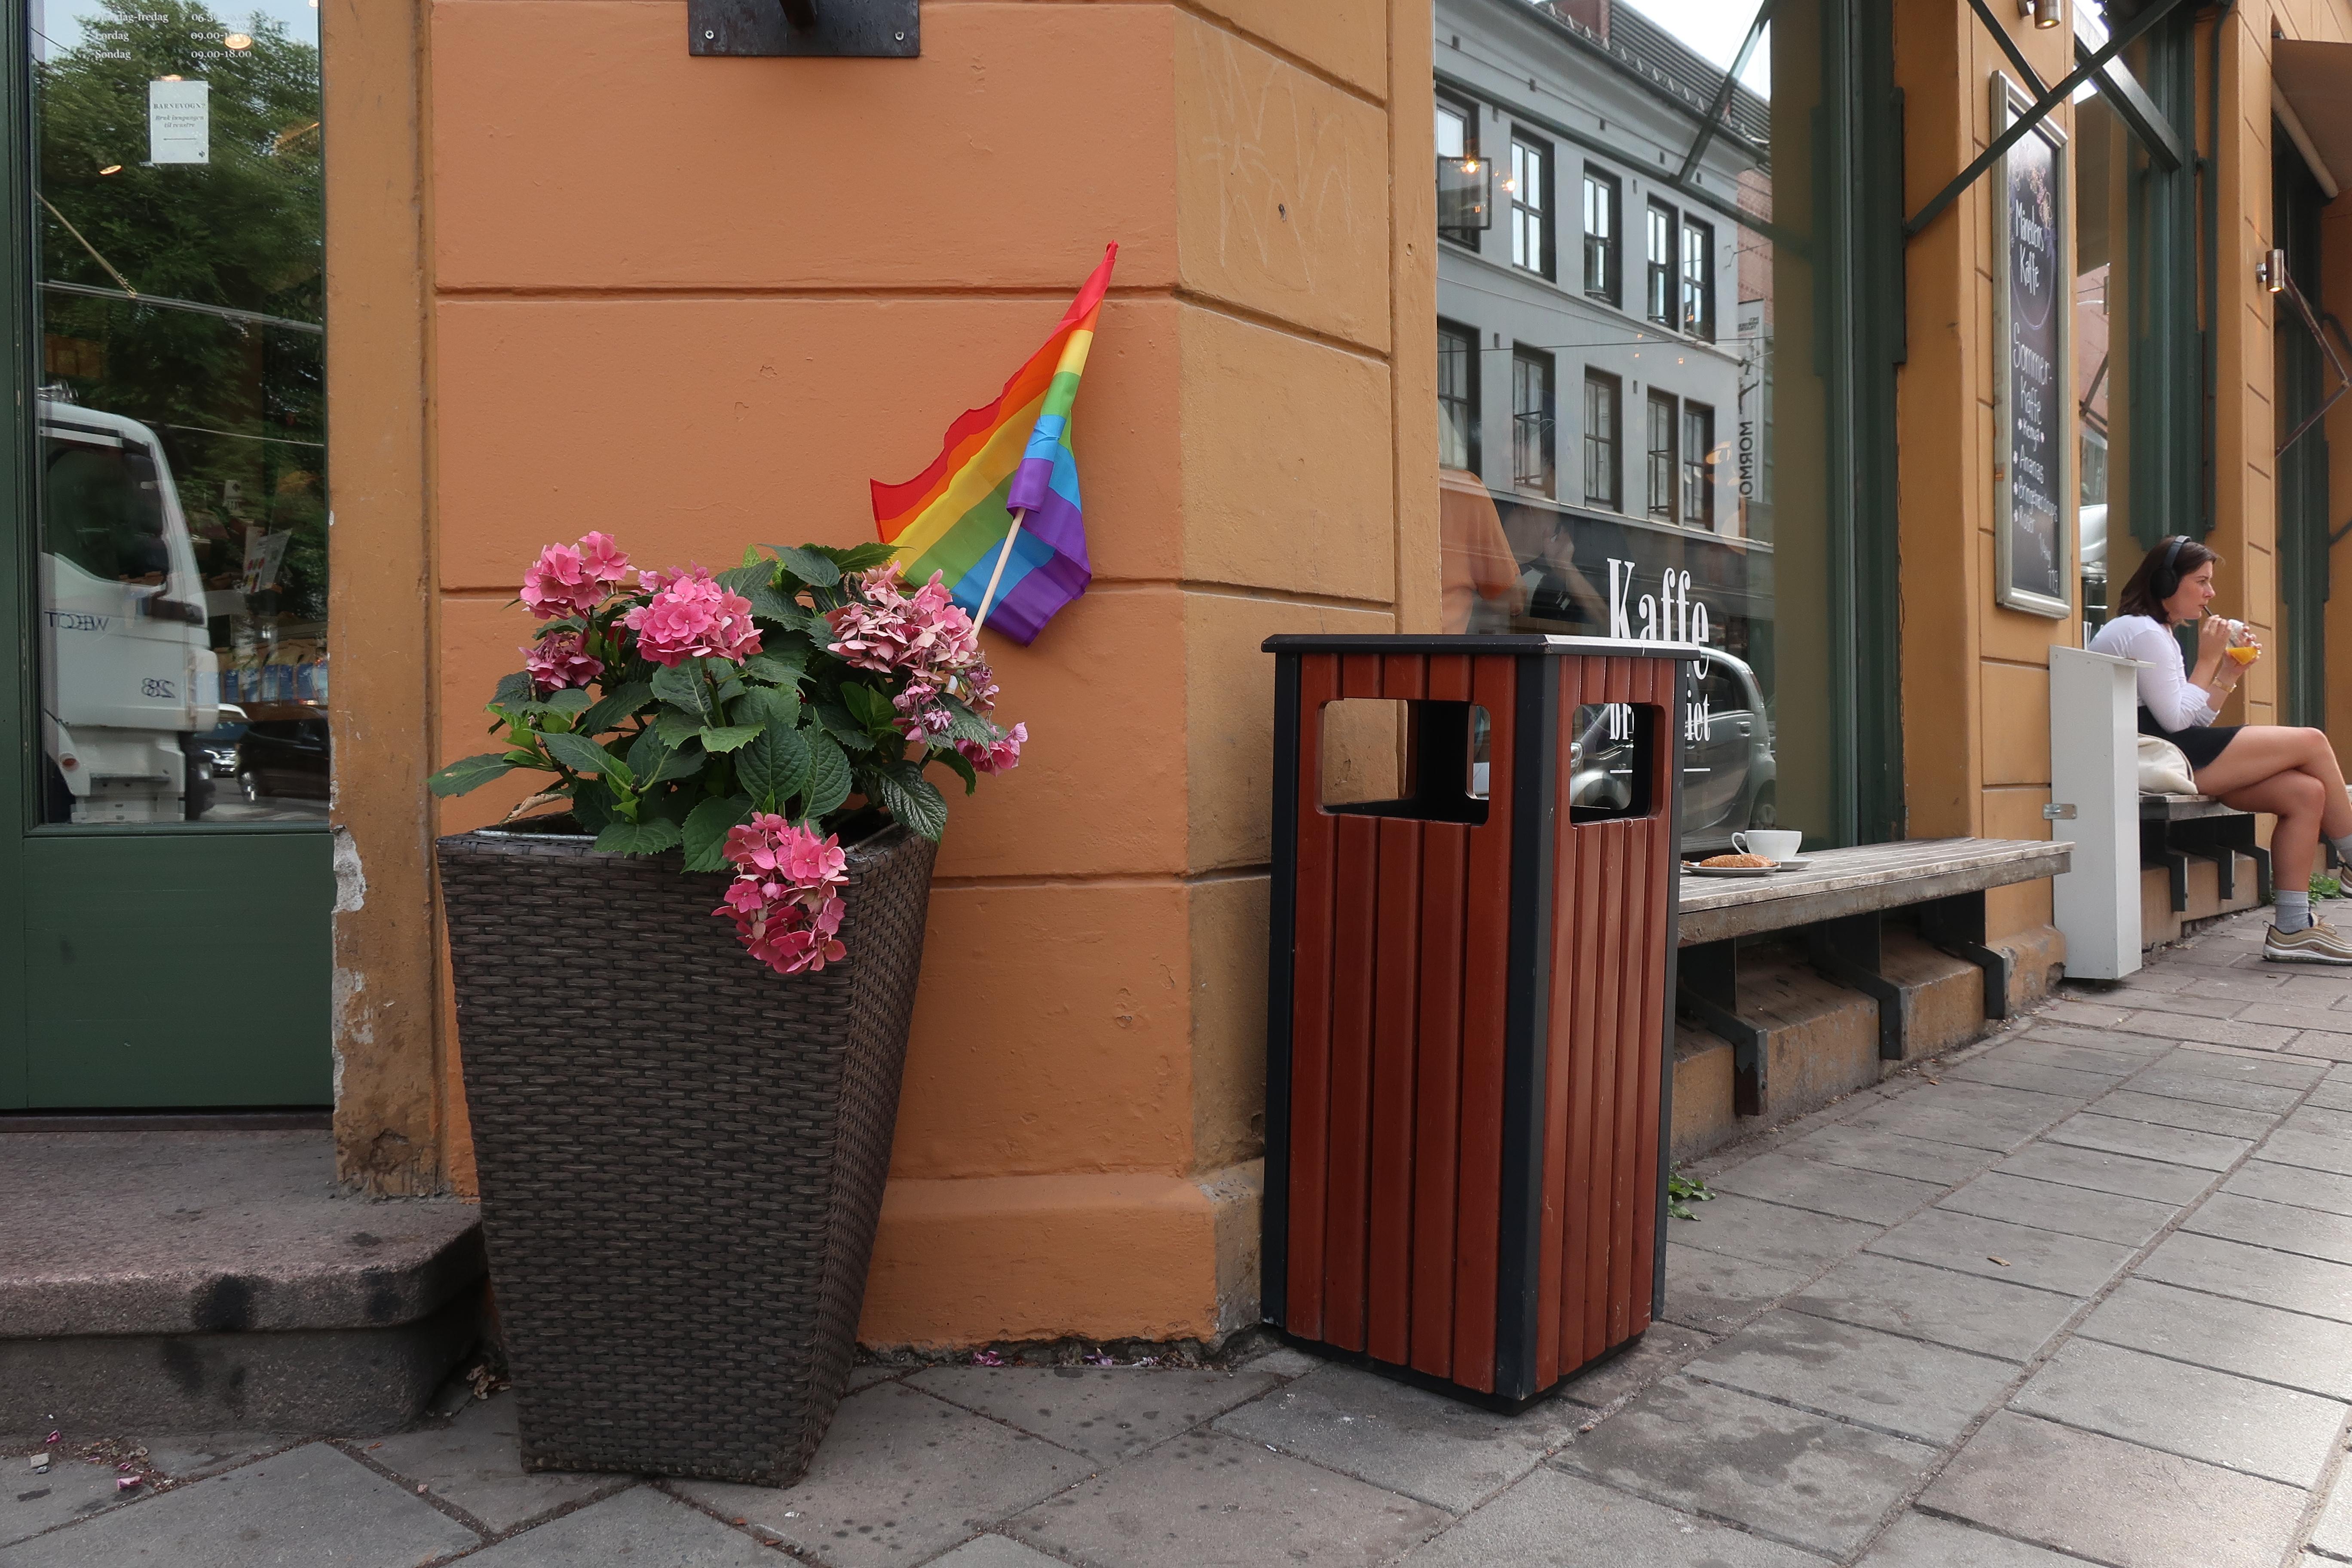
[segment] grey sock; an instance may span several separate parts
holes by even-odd
[[[2274,928],[2283,934],[2290,934],[2308,929],[2312,923],[2308,892],[2302,890],[2279,890],[2274,893]]]

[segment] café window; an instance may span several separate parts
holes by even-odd
[[[1646,272],[1645,313],[1648,320],[1668,328],[1676,325],[1676,289],[1675,216],[1673,209],[1653,201],[1646,207]]]
[[[1552,437],[1555,425],[1554,362],[1551,355],[1523,348],[1515,350],[1512,363],[1514,479],[1516,488],[1549,497],[1556,489]]]
[[[1676,400],[1673,395],[1653,391],[1647,400],[1647,511],[1652,520],[1673,522],[1676,515],[1676,488],[1679,481],[1676,435]]]
[[[1622,388],[1621,378],[1591,369],[1585,374],[1583,445],[1586,503],[1614,510],[1622,508],[1621,409]]]
[[[1715,336],[1715,284],[1713,262],[1713,226],[1708,224],[1685,216],[1682,227],[1681,308],[1683,331],[1710,342]]]
[[[1617,178],[1588,164],[1583,174],[1583,289],[1589,296],[1613,305],[1619,302],[1621,284],[1619,234],[1622,192]]]
[[[1552,247],[1549,206],[1549,152],[1546,145],[1516,134],[1512,140],[1510,176],[1512,259],[1515,266],[1548,278],[1553,274]]]
[[[1682,487],[1679,515],[1683,522],[1712,528],[1715,517],[1714,500],[1715,463],[1714,409],[1695,402],[1685,402],[1683,408],[1681,465]]]
[[[1476,474],[1480,469],[1478,405],[1478,359],[1476,333],[1473,330],[1443,322],[1439,323],[1438,390],[1441,467]]]

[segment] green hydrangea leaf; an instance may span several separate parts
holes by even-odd
[[[756,687],[749,689],[729,708],[730,721],[738,724],[761,724],[771,726],[795,727],[800,722],[802,705],[796,692],[788,689]]]
[[[867,571],[891,561],[897,554],[897,546],[878,542],[871,542],[853,547],[827,550],[827,553],[844,574],[852,574]]]
[[[964,781],[967,796],[976,792],[978,774],[970,761],[951,748],[933,749],[929,753],[929,759],[946,764]]]
[[[706,797],[688,814],[683,831],[687,870],[707,872],[725,870],[729,865],[722,854],[729,829],[749,819],[754,808],[752,801],[740,795],[732,797]]]
[[[804,675],[804,660],[782,658],[774,653],[763,652],[746,660],[741,669],[742,678],[747,681],[779,687],[796,687]]]
[[[607,776],[625,787],[635,783],[636,776],[633,769],[585,737],[570,733],[551,733],[542,736],[542,742],[554,759],[577,773]]]
[[[700,717],[667,707],[657,714],[654,730],[668,747],[674,749],[698,735],[705,726]]]
[[[614,821],[604,827],[595,839],[594,847],[599,851],[634,856],[656,854],[680,845],[683,835],[679,825],[666,818],[656,817],[641,822]]]
[[[809,781],[804,793],[803,818],[814,820],[839,809],[852,790],[852,774],[847,756],[833,737],[821,733],[800,731],[806,736],[810,756]]]
[[[940,793],[910,764],[901,763],[876,771],[873,778],[877,803],[911,831],[935,842],[941,838],[948,818],[948,805]]]
[[[593,706],[593,699],[588,691],[578,689],[565,689],[551,693],[541,705],[548,711],[568,715],[579,715]]]
[[[703,728],[698,735],[706,752],[714,754],[730,752],[742,746],[762,732],[763,725],[754,724]]]
[[[650,682],[652,694],[660,700],[696,717],[699,723],[716,722],[719,718],[709,685],[703,678],[699,659],[688,658],[674,668],[656,669]]]
[[[843,570],[829,554],[812,547],[791,547],[768,544],[763,547],[772,552],[787,572],[799,580],[819,588],[833,586],[840,582]]]
[[[487,753],[471,756],[454,762],[430,776],[427,786],[435,795],[446,797],[464,795],[512,770],[514,765],[504,753]]]
[[[653,700],[651,687],[647,682],[636,681],[628,683],[611,690],[584,712],[574,727],[574,732],[592,736],[602,733],[613,728],[624,718],[644,707]]]
[[[738,754],[735,763],[740,782],[754,801],[766,810],[780,811],[785,803],[809,787],[813,750],[801,731],[791,727],[771,724]]]
[[[491,702],[496,705],[513,706],[533,702],[537,695],[535,683],[528,672],[516,672],[503,677],[498,681]]]
[[[1005,731],[986,718],[975,712],[961,700],[950,697],[942,697],[939,703],[950,714],[950,721],[948,736],[950,740],[968,741],[985,745],[992,744],[1004,738]]]
[[[839,689],[839,694],[848,715],[860,726],[870,732],[895,731],[896,711],[889,698],[861,683],[845,681]]]

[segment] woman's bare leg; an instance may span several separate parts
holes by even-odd
[[[2304,772],[2324,788],[2319,831],[2332,841],[2352,833],[2352,798],[2347,798],[2343,773],[2325,732],[2311,728],[2257,725],[2242,728],[2213,763],[2194,774],[2200,792],[2221,799],[2246,786],[2289,771]]]
[[[2307,889],[2316,862],[2325,786],[2307,773],[2293,769],[2225,793],[2207,787],[2207,774],[2219,769],[2202,770],[2195,776],[2201,791],[2237,809],[2273,815],[2276,820],[2270,845],[2274,887],[2284,889]],[[2340,786],[2336,798],[2343,799]]]

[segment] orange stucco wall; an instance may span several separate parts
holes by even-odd
[[[436,757],[480,750],[480,704],[530,626],[507,602],[541,544],[603,528],[645,563],[731,563],[748,542],[872,538],[866,481],[918,472],[955,412],[984,401],[1046,332],[1108,239],[1122,248],[1076,417],[1096,584],[1030,648],[992,646],[1006,713],[1034,735],[1019,771],[957,806],[939,868],[893,1166],[863,1337],[885,1344],[1085,1334],[1208,1337],[1254,1313],[1272,668],[1256,646],[1270,632],[1428,626],[1435,617],[1434,428],[1399,437],[1399,407],[1431,425],[1427,3],[1192,5],[933,2],[918,61],[693,59],[677,0],[442,0],[428,15],[431,486]],[[521,789],[512,783],[437,808],[443,833],[491,821]],[[447,1168],[461,1187],[471,1173],[457,1078],[449,1079]],[[1391,118],[1391,79],[1410,84],[1415,116]]]

